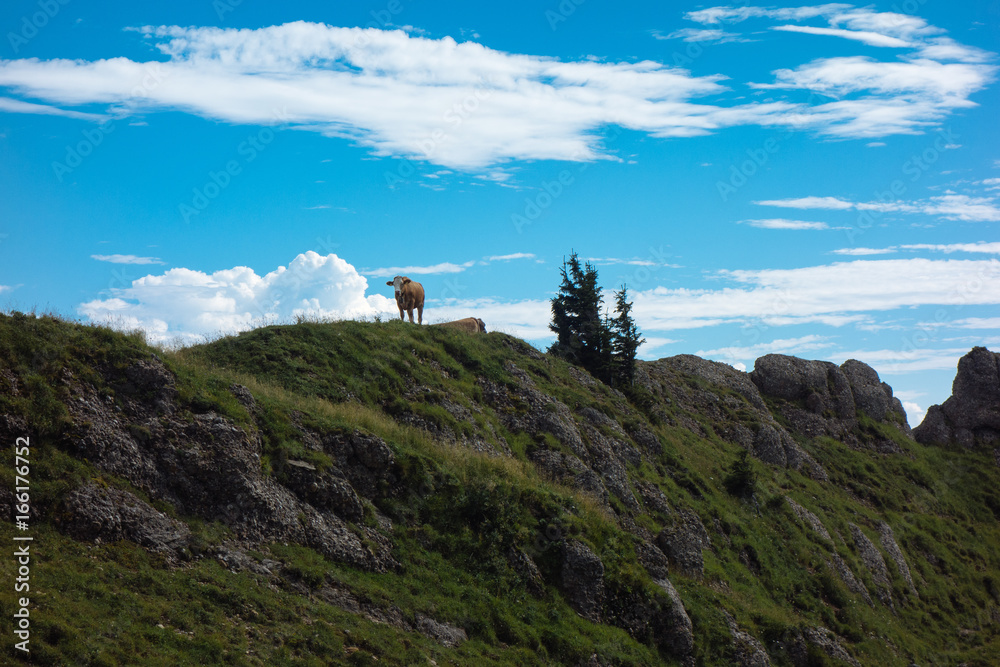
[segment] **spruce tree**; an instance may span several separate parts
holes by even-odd
[[[615,307],[616,317],[610,321],[609,326],[610,331],[613,383],[617,386],[630,386],[634,380],[636,355],[639,347],[644,341],[631,315],[632,303],[628,301],[627,286],[623,284],[622,289],[615,293]]]
[[[550,348],[550,352],[586,369],[597,378],[609,384],[611,377],[611,357],[612,349],[609,329],[601,314],[603,298],[598,282],[597,268],[588,263],[582,266],[575,250],[564,263],[561,269],[562,280],[559,293],[552,300],[552,321],[550,328],[558,338]]]

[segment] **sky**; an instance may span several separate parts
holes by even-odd
[[[315,319],[398,317],[388,279],[406,274],[426,288],[425,324],[472,316],[544,349],[554,340],[547,326],[563,260],[573,251],[597,268],[607,303],[626,285],[648,359],[691,353],[748,370],[767,353],[871,364],[904,403],[911,426],[949,396],[958,359],[977,344],[1000,350],[1000,165],[998,69],[1000,2],[911,0],[865,4],[700,4],[560,0],[490,3],[377,0],[347,3],[249,0],[184,0],[168,3],[8,0],[0,12],[0,308],[41,312],[146,332],[150,341],[168,346],[194,344],[263,324]]]

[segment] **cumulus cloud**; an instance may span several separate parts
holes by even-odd
[[[236,267],[209,273],[178,267],[159,275],[148,275],[133,281],[129,287],[113,289],[110,298],[81,303],[77,311],[92,321],[127,329],[143,329],[153,342],[196,343],[211,335],[243,331],[263,322],[285,322],[297,317],[343,319],[398,313],[393,299],[377,294],[366,296],[368,282],[351,265],[333,254],[325,256],[310,251],[299,255],[287,266],[281,266],[262,277],[249,267]]]

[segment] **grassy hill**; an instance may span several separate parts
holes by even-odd
[[[1000,472],[991,452],[930,448],[913,441],[897,418],[850,417],[850,438],[804,435],[786,416],[795,402],[764,396],[765,404],[682,359],[642,364],[642,382],[625,395],[505,334],[473,335],[438,327],[352,322],[272,326],[169,353],[150,347],[139,336],[17,313],[0,317],[0,507],[14,515],[15,439],[30,435],[31,663],[59,665],[306,664],[598,664],[991,665],[1000,653]],[[773,465],[749,458],[757,483],[753,500],[731,495],[725,481],[743,450],[738,434],[770,428],[771,419],[817,466]],[[11,622],[17,598],[10,582],[0,595],[1,614]],[[7,630],[4,659],[26,660]],[[17,577],[14,559],[3,558],[0,569],[7,583]],[[5,520],[0,538],[12,545],[16,528]]]

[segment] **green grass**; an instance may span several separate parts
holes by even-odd
[[[861,664],[988,664],[1000,650],[1000,476],[990,454],[921,446],[892,426],[861,418],[858,437],[893,440],[904,453],[885,456],[824,437],[800,443],[831,474],[828,483],[752,461],[757,477],[757,504],[727,493],[725,480],[741,448],[718,437],[719,419],[748,423],[751,412],[727,406],[717,419],[692,414],[708,435],[702,437],[675,424],[683,409],[640,389],[626,398],[602,385],[580,383],[570,367],[500,333],[477,336],[437,327],[351,322],[271,326],[174,352],[151,349],[140,337],[38,316],[0,315],[0,413],[25,419],[33,444],[31,479],[38,560],[33,565],[33,664],[427,664],[574,664],[596,653],[611,664],[670,664],[650,637],[634,639],[618,628],[584,621],[558,592],[559,556],[546,533],[581,540],[603,559],[609,592],[651,600],[657,589],[637,559],[636,541],[596,499],[541,477],[527,457],[537,447],[566,450],[552,435],[510,432],[483,399],[486,384],[517,389],[515,368],[528,374],[537,388],[575,412],[592,407],[631,429],[643,427],[659,437],[661,451],[629,469],[630,479],[658,486],[674,508],[693,509],[712,536],[702,579],[670,574],[694,625],[698,664],[730,664],[731,646],[723,609],[771,650],[775,665],[788,664],[788,656],[776,647],[802,628],[827,626]],[[260,545],[257,556],[282,563],[278,579],[228,571],[212,558],[193,558],[174,567],[130,543],[95,545],[76,542],[57,530],[60,503],[68,492],[89,480],[126,489],[192,527],[201,554],[228,537],[226,527],[178,515],[174,508],[75,457],[67,377],[93,385],[99,394],[121,403],[123,369],[155,353],[176,376],[180,417],[213,411],[262,436],[262,469],[280,480],[287,460],[306,460],[321,469],[332,464],[327,455],[306,447],[299,427],[321,434],[369,433],[384,439],[396,456],[401,490],[377,498],[376,508],[391,518],[397,572],[371,573],[331,562],[301,544]],[[885,550],[896,613],[853,595],[825,563],[837,553],[874,595],[875,585],[854,550],[849,524],[857,524],[877,546],[879,521],[891,524],[918,589],[913,597]],[[382,610],[395,607],[410,625],[422,614],[466,629],[470,640],[451,650],[422,635],[368,620],[324,602],[319,591],[332,585]],[[536,598],[505,556],[512,547],[533,554],[547,584]],[[479,453],[400,422],[410,415],[453,435],[492,442],[495,454]],[[816,514],[834,538],[828,543],[794,516],[783,497],[789,496]],[[632,519],[654,535],[676,517],[651,512]],[[0,452],[0,484],[13,487],[13,450]],[[245,385],[258,403],[253,415],[236,400],[229,387]],[[677,381],[727,398],[729,394],[697,378],[678,377]],[[14,602],[9,586],[0,596],[0,612],[10,617]],[[10,582],[13,562],[1,559],[0,572]],[[473,418],[458,418],[452,405],[462,406]],[[5,522],[0,537],[10,543],[11,527]],[[501,456],[501,436],[515,456]],[[835,664],[825,656],[813,655],[814,664]]]

